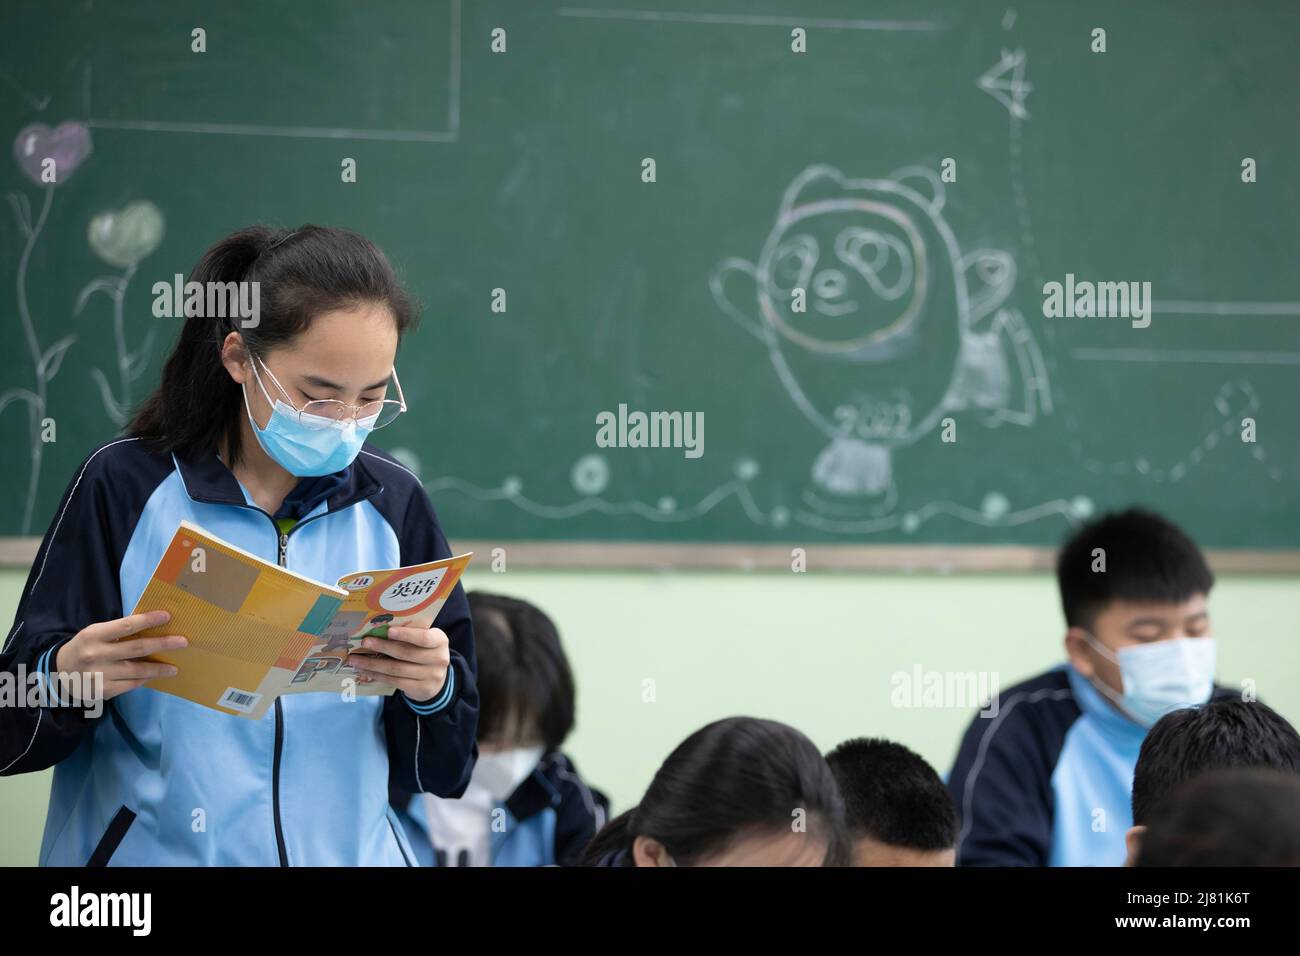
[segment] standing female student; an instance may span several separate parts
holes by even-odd
[[[452,797],[463,791],[473,767],[478,706],[472,632],[464,593],[458,585],[431,629],[389,628],[388,640],[367,639],[364,678],[381,679],[399,688],[392,696],[289,695],[258,721],[235,717],[140,685],[175,672],[167,665],[139,660],[162,649],[184,647],[184,635],[115,642],[167,620],[166,611],[129,615],[180,521],[185,519],[254,554],[317,580],[332,581],[356,569],[394,567],[447,557],[450,550],[419,480],[390,457],[362,442],[406,408],[393,363],[399,340],[414,320],[414,310],[383,254],[363,236],[309,225],[293,232],[254,227],[233,234],[210,248],[189,278],[200,283],[258,282],[260,315],[252,319],[188,316],[157,391],[144,402],[123,436],[95,449],[75,475],[42,542],[0,660],[3,670],[45,673],[103,673],[103,714],[53,701],[0,711],[0,773],[13,774],[56,766],[40,859],[46,865],[411,865],[415,857],[388,803],[389,774],[406,789]]]

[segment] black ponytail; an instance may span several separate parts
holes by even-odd
[[[239,331],[250,349],[259,355],[293,340],[324,312],[366,303],[383,303],[393,313],[400,336],[415,324],[416,310],[383,253],[366,238],[346,230],[308,225],[292,231],[256,225],[234,233],[209,248],[188,278],[201,284],[259,282],[259,322],[246,328],[237,317],[187,315],[175,348],[165,364],[159,387],[140,404],[126,430],[129,435],[145,439],[160,453],[225,450],[228,465],[240,460],[243,393],[221,362],[221,345],[230,331]]]
[[[612,856],[618,865],[632,865],[632,845],[639,835],[661,843],[678,865],[688,866],[725,849],[731,842],[752,832],[789,833],[797,810],[803,810],[807,835],[826,844],[824,866],[846,865],[849,851],[842,799],[829,766],[809,737],[777,721],[738,717],[713,722],[690,736],[670,754],[653,779],[640,805],[611,820],[594,838],[583,853],[582,866],[609,865]]]

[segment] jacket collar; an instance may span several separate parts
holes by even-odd
[[[550,806],[558,806],[561,801],[561,794],[555,781],[549,778],[550,772],[555,769],[552,754],[548,753],[540,760],[538,765],[533,771],[516,789],[505,802],[505,807],[516,821],[523,821]]]
[[[177,451],[173,457],[187,494],[192,500],[209,503],[248,506],[239,482],[214,451]],[[384,487],[358,456],[349,466],[337,474],[342,480],[327,494],[327,509],[335,512],[380,493]]]
[[[1072,693],[1079,707],[1110,740],[1117,741],[1139,742],[1145,737],[1147,729],[1124,714],[1108,699],[1101,693],[1069,663],[1065,664]]]

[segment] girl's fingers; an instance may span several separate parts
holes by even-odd
[[[424,628],[396,626],[390,626],[387,633],[388,639],[425,648],[436,648],[448,643],[448,638],[444,631],[438,628]]]
[[[171,635],[162,637],[134,639],[113,644],[102,651],[103,659],[111,661],[124,661],[148,656],[159,652],[178,649],[187,646],[188,642],[185,637],[178,635]]]
[[[367,638],[362,641],[361,646],[365,651],[372,651],[379,655],[398,660],[419,663],[436,663],[440,652],[438,648],[418,645],[401,641],[391,642],[385,639],[375,638]]]
[[[127,680],[131,681],[138,680],[142,681],[175,676],[179,672],[175,666],[159,662],[137,661],[121,661],[111,666],[112,673],[105,672],[105,679],[111,681]]]
[[[371,657],[364,657],[359,661],[355,655],[350,657],[348,663],[360,672],[369,676],[392,677],[412,679],[421,679],[427,677],[429,670],[429,665],[421,663],[410,663],[387,658]]]
[[[88,638],[99,641],[115,641],[147,629],[165,624],[170,618],[169,612],[160,610],[131,615],[118,619],[89,625],[80,633]]]

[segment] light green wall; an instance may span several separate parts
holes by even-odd
[[[981,671],[996,674],[1002,689],[1059,661],[1061,626],[1053,583],[1047,576],[929,576],[691,573],[470,572],[468,585],[532,599],[558,622],[578,680],[578,727],[566,748],[590,782],[606,790],[618,811],[635,802],[661,760],[687,734],[713,719],[741,713],[783,720],[803,729],[823,750],[852,735],[886,735],[914,747],[945,774],[971,710],[965,707],[904,709],[893,706],[891,676],[900,671]],[[1253,678],[1262,698],[1300,724],[1300,584],[1294,578],[1231,578],[1221,580],[1210,603],[1220,644],[1220,679],[1227,684]],[[49,772],[0,780],[0,866],[36,861],[49,783]],[[7,622],[14,614],[24,575],[0,571],[0,611]],[[646,681],[653,681],[653,702],[646,699]]]

